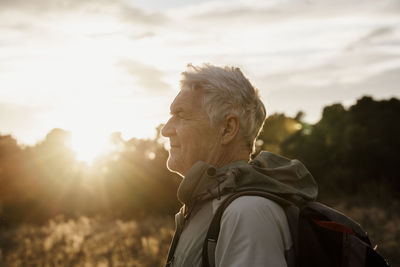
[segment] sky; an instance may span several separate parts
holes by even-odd
[[[0,135],[11,134],[20,144],[31,145],[42,140],[52,128],[61,128],[84,140],[96,141],[114,132],[121,132],[125,140],[134,137],[154,137],[156,127],[168,120],[170,104],[179,90],[180,73],[184,71],[188,63],[238,66],[260,91],[269,115],[278,112],[293,116],[300,110],[306,112],[305,120],[313,124],[319,120],[324,106],[339,102],[348,107],[365,94],[378,99],[400,97],[400,0],[286,0],[212,1],[112,0],[0,0]]]

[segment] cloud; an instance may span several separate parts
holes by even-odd
[[[284,70],[272,73],[267,73],[258,77],[258,86],[262,91],[270,111],[275,112],[284,112],[294,115],[299,110],[303,110],[307,113],[306,121],[315,122],[320,118],[320,113],[323,107],[334,102],[339,102],[347,104],[352,104],[363,95],[371,95],[378,98],[400,97],[400,50],[398,45],[399,37],[396,27],[386,26],[373,28],[358,38],[351,42],[335,55],[327,58],[319,64],[307,65],[307,60],[303,60],[303,64],[294,65]],[[310,61],[316,61],[310,57]]]
[[[27,31],[31,29],[32,29],[32,25],[31,25],[28,23],[14,22],[8,23],[2,22],[4,23],[0,23],[0,29],[4,28],[7,29],[11,29],[19,31]]]
[[[365,1],[359,0],[338,0],[334,1],[328,0],[295,0],[291,1],[256,1],[208,2],[200,6],[191,6],[178,10],[181,15],[185,15],[193,19],[204,20],[219,20],[217,21],[232,19],[244,19],[270,21],[278,21],[298,19],[306,19],[325,18],[354,16],[354,14],[363,15],[379,14],[386,15],[395,15],[400,13],[400,3],[396,0],[387,0],[379,1],[369,0]]]
[[[139,40],[149,38],[157,35],[156,34],[154,31],[142,31],[144,32],[139,32],[130,34],[129,36],[131,40]],[[119,31],[115,31],[113,32],[107,32],[95,33],[87,34],[87,36],[94,38],[100,38],[116,36],[126,34],[123,32]]]
[[[391,6],[396,6],[396,0],[386,0],[378,1],[344,0],[332,1],[328,0],[308,1],[261,1],[255,0],[251,1],[207,2],[201,5],[196,5],[167,11],[168,16],[175,19],[175,24],[169,28],[168,33],[158,32],[158,36],[162,35],[168,46],[174,46],[191,61],[195,61],[197,58],[210,61],[215,60],[224,64],[240,60],[240,63],[263,63],[262,69],[274,69],[279,72],[283,69],[300,68],[324,64],[331,57],[335,57],[351,43],[363,37],[371,31],[380,28],[397,28],[400,22],[400,10],[398,16],[386,16],[385,9]],[[387,36],[393,36],[388,31]],[[381,38],[386,34],[382,33]]]
[[[125,22],[148,25],[160,25],[165,24],[168,20],[166,16],[160,13],[153,12],[149,12],[131,5],[125,1],[121,0],[34,0],[30,1],[20,0],[2,0],[0,3],[0,15],[6,17],[10,20],[17,15],[19,17],[24,16],[29,17],[33,20],[40,20],[44,17],[60,17],[60,14],[67,15],[73,15],[77,13],[82,13],[94,16],[99,15],[106,15],[115,17]]]
[[[32,1],[16,0],[2,0],[0,3],[0,9],[2,13],[14,11],[33,12],[46,12],[58,10],[72,10],[87,3],[89,1],[67,0],[69,1],[36,0]]]
[[[148,13],[141,9],[128,6],[121,5],[119,12],[120,17],[125,21],[130,22],[139,22],[144,24],[153,25],[166,25],[164,24],[168,22],[168,18],[163,14],[161,13]]]
[[[393,26],[386,26],[382,27],[379,27],[375,29],[373,29],[368,33],[357,40],[349,44],[346,49],[349,50],[353,50],[363,48],[367,46],[375,46],[391,44],[393,46],[400,47],[400,35],[396,37],[395,31],[396,33],[396,28]],[[390,42],[387,41],[390,40]],[[400,53],[400,48],[399,51]]]
[[[321,55],[322,51],[315,50],[307,51],[301,50],[303,58],[300,64],[293,64],[284,70],[262,75],[262,79],[269,80],[277,87],[294,86],[301,84],[311,86],[319,86],[333,82],[340,83],[353,83],[367,78],[379,72],[386,71],[400,67],[400,35],[396,34],[396,28],[391,26],[373,28],[358,38],[344,45],[344,48],[325,58],[321,62],[317,63],[317,58]],[[278,58],[282,61],[282,55]],[[313,61],[315,64],[308,64]]]
[[[145,32],[140,33],[136,34],[132,34],[131,37],[131,39],[136,40],[147,38],[148,38],[152,37],[156,35],[155,32],[147,31]]]
[[[163,80],[165,73],[154,67],[150,65],[143,64],[139,62],[131,60],[121,60],[118,65],[126,70],[136,81],[138,85],[148,89],[151,91],[155,91],[158,92],[168,90],[170,89],[170,85]]]
[[[326,85],[311,87],[300,84],[296,86],[282,88],[268,93],[263,91],[263,95],[267,103],[267,109],[269,110],[289,113],[290,115],[294,115],[297,111],[302,110],[306,112],[306,119],[310,122],[316,122],[320,117],[321,111],[324,106],[337,102],[348,104],[353,104],[355,100],[364,95],[371,95],[376,98],[383,99],[394,97],[399,97],[400,72],[400,68],[398,68],[373,75],[364,80],[352,84],[338,83],[332,82]]]

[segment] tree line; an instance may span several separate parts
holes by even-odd
[[[61,214],[67,217],[90,216],[102,216],[121,219],[140,218],[151,215],[172,215],[180,207],[175,194],[181,178],[167,170],[166,165],[168,153],[160,136],[161,125],[157,130],[157,137],[153,139],[137,139],[123,140],[120,133],[112,134],[111,139],[116,149],[106,155],[101,156],[91,165],[76,161],[74,153],[68,145],[70,133],[61,129],[53,129],[42,142],[30,147],[20,147],[11,135],[0,135],[0,226],[5,227],[23,222],[42,223],[55,216]],[[400,179],[397,168],[400,148],[400,101],[394,98],[378,101],[368,97],[363,97],[347,109],[342,104],[334,104],[324,108],[321,120],[314,124],[309,124],[302,120],[304,115],[301,111],[294,118],[279,114],[272,114],[267,119],[257,144],[257,152],[263,149],[282,154],[290,158],[298,158],[308,167],[319,184],[321,201],[332,199],[370,199],[384,204],[394,199],[399,200]]]

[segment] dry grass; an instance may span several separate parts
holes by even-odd
[[[173,221],[168,218],[161,218],[147,219],[141,222],[131,221],[107,221],[82,217],[77,220],[65,220],[61,217],[51,221],[45,226],[39,226],[25,225],[2,232],[0,236],[2,243],[2,249],[0,253],[0,266],[8,266],[12,267],[27,266],[73,266],[92,267],[125,266],[150,267],[163,266],[164,262],[173,233]]]
[[[23,225],[7,230],[0,230],[0,266],[18,267],[23,266],[61,266],[104,267],[129,266],[152,267],[163,266],[164,262],[173,233],[173,220],[169,218],[151,218],[140,221],[123,221],[119,220],[111,221],[82,217],[77,220],[64,220],[61,216],[43,226]],[[398,254],[398,249],[400,242],[400,215],[389,210],[385,210],[374,207],[355,207],[349,208],[344,205],[338,205],[334,207],[362,224],[369,234],[373,243],[378,245],[378,251],[388,259],[392,266],[400,266],[400,258]]]

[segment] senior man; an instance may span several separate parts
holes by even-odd
[[[184,205],[176,216],[176,232],[169,251],[167,266],[202,266],[202,256],[203,244],[213,215],[221,203],[229,194],[241,188],[261,188],[272,193],[288,193],[311,199],[316,197],[316,186],[310,174],[301,163],[292,161],[268,152],[263,152],[250,162],[250,156],[254,151],[254,143],[263,125],[267,112],[256,90],[238,67],[219,67],[208,64],[200,66],[189,65],[187,70],[182,73],[181,89],[170,107],[171,117],[162,130],[162,135],[170,139],[170,149],[167,165],[170,170],[184,176],[177,193],[179,199]],[[214,262],[217,267],[248,266],[288,266],[290,252],[292,247],[292,241],[286,216],[281,206],[271,200],[257,196],[243,196],[234,200],[222,214],[220,233],[215,249]]]

